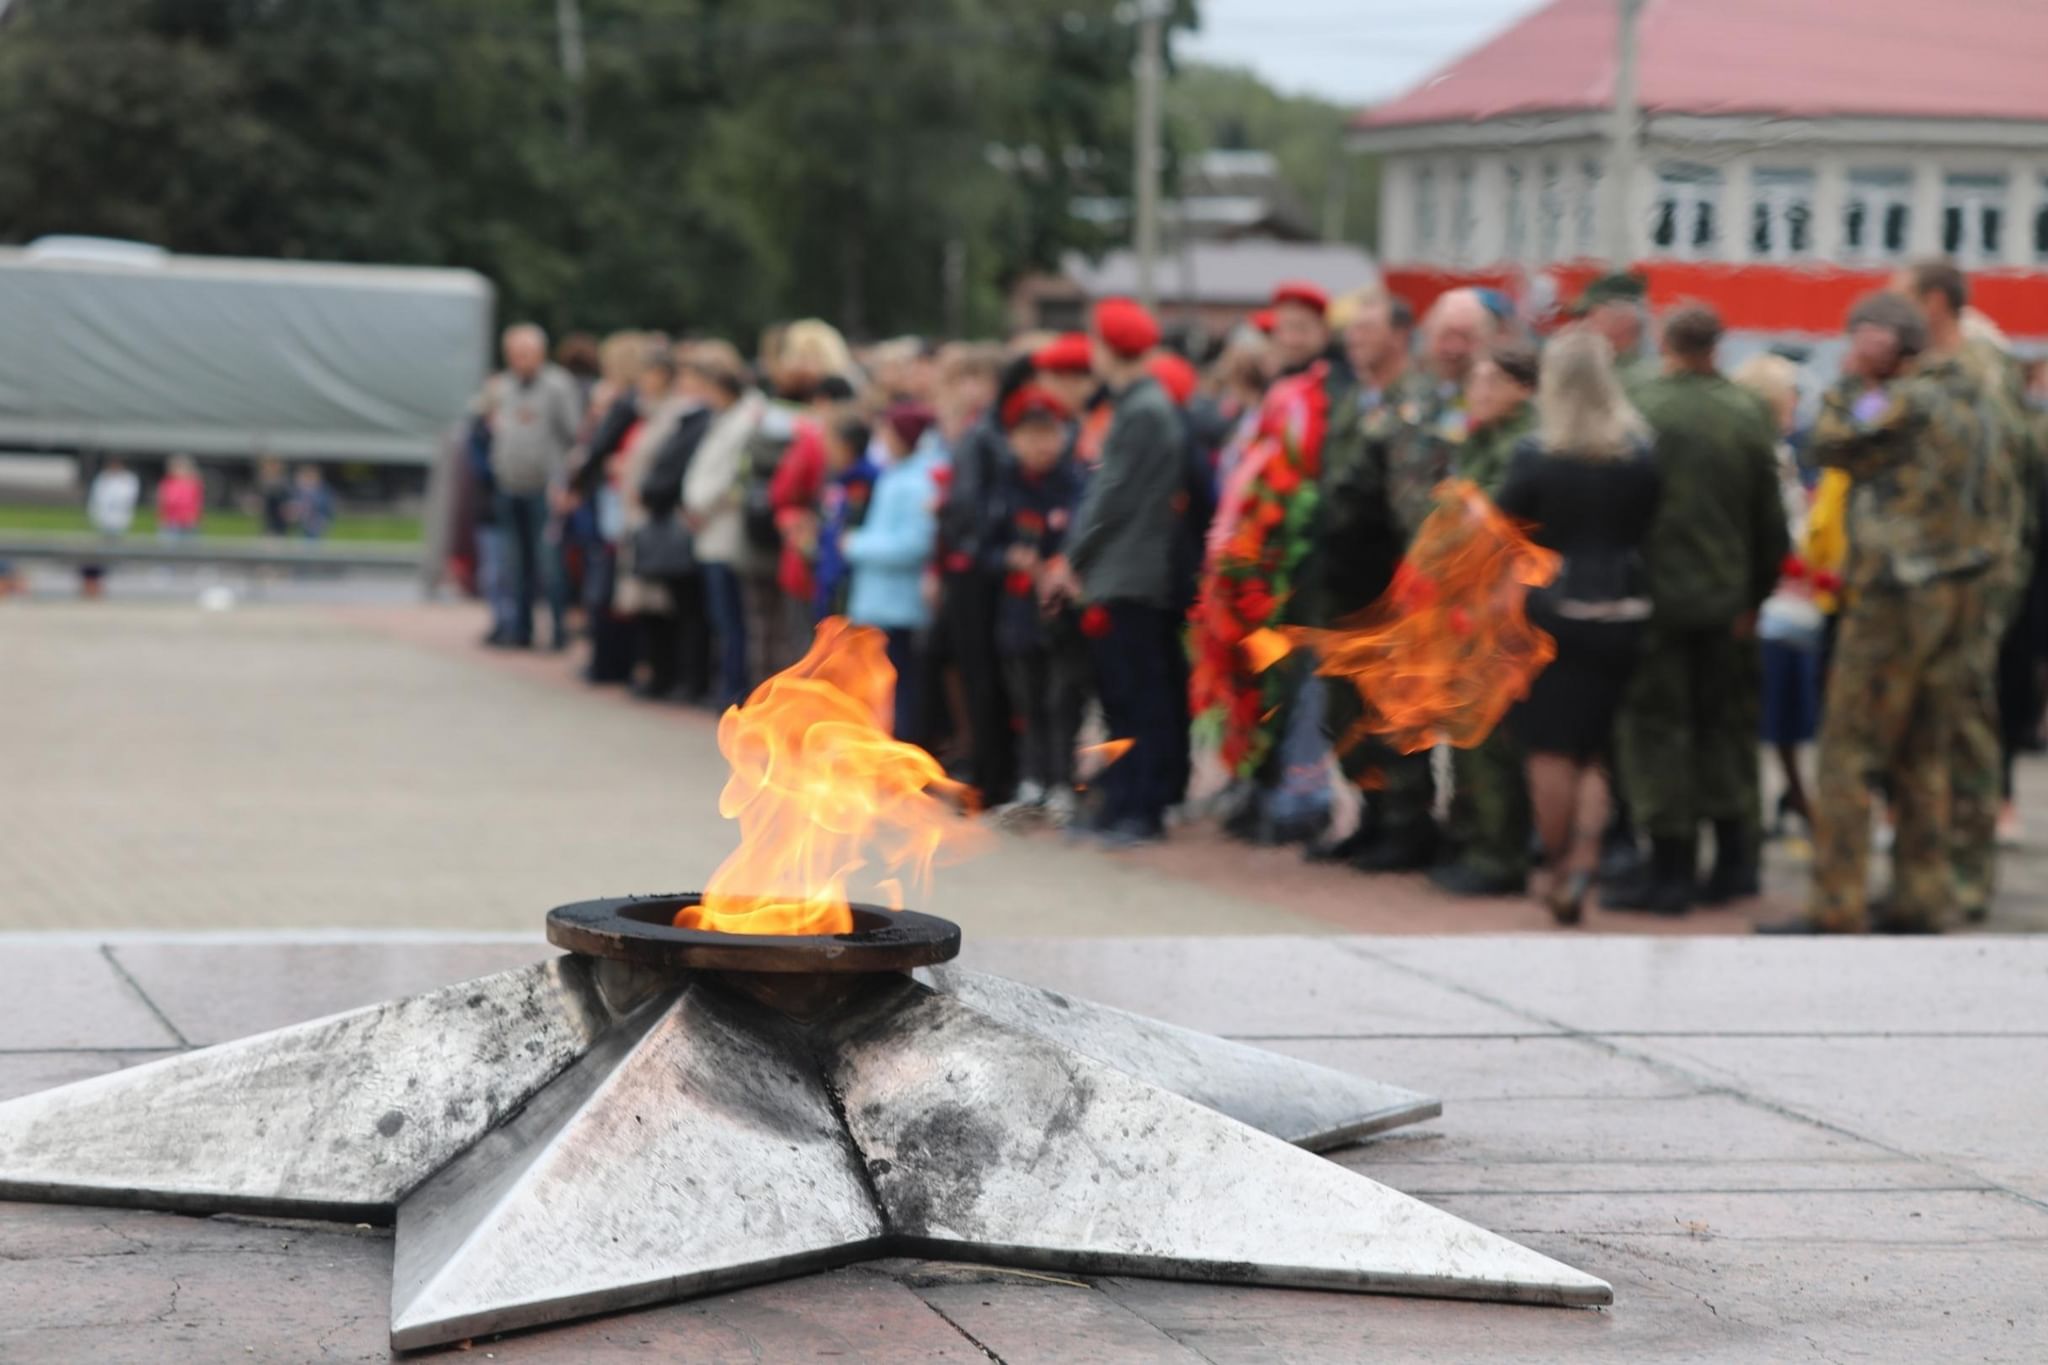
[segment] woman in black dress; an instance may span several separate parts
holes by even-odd
[[[1611,734],[1650,610],[1639,552],[1657,503],[1659,480],[1642,419],[1623,394],[1608,343],[1595,333],[1576,327],[1553,338],[1543,356],[1537,397],[1538,431],[1518,447],[1497,501],[1503,512],[1533,526],[1533,539],[1563,556],[1556,581],[1529,596],[1529,619],[1556,638],[1558,653],[1510,720],[1526,751],[1528,784],[1547,875],[1546,903],[1560,923],[1578,923],[1594,873],[1610,801],[1606,770]]]

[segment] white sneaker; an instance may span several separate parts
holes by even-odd
[[[1047,796],[1045,787],[1039,783],[1026,779],[1017,785],[1013,805],[1037,807],[1044,804]]]

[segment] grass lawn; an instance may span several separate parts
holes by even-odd
[[[330,528],[327,539],[337,541],[392,543],[419,543],[423,537],[420,517],[390,514],[340,514]],[[0,505],[0,531],[87,532],[93,530],[82,507],[31,505]],[[261,533],[256,515],[239,511],[208,510],[198,525],[201,538],[255,538]],[[156,516],[153,509],[139,509],[130,535],[155,536]]]

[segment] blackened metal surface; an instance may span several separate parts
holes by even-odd
[[[415,996],[172,1057],[0,1104],[0,1197],[207,1211],[233,1210],[383,1221],[402,1194],[503,1120],[583,1053],[632,1001],[631,983],[591,959],[565,956]]]
[[[826,1070],[896,1240],[929,1254],[1101,1273],[1568,1305],[1611,1303],[1609,1285],[1230,1119],[912,984],[850,1012],[838,1029]]]
[[[1313,1151],[1327,1150],[1387,1130],[1441,1115],[1441,1103],[1433,1097],[1204,1034],[1083,999],[951,965],[927,968],[919,978],[981,1013],[1074,1050],[1132,1076],[1227,1115],[1271,1135]]]
[[[938,916],[853,905],[855,931],[840,935],[748,935],[676,928],[671,922],[677,911],[700,900],[696,893],[684,894],[590,901],[556,908],[547,914],[548,941],[573,952],[620,960],[666,971],[709,970],[751,973],[856,973],[902,971],[950,960],[959,953],[960,927]]]
[[[391,1340],[401,1350],[707,1292],[855,1259],[872,1250],[883,1229],[862,1170],[801,1036],[759,1006],[693,984],[677,998],[654,1003],[610,1034],[525,1110],[408,1196],[398,1211]]]

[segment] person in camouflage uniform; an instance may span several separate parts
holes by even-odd
[[[1529,868],[1531,813],[1523,748],[1508,726],[1502,723],[1475,747],[1452,749],[1454,787],[1448,828],[1456,859],[1431,869],[1430,880],[1441,889],[1458,895],[1515,895],[1525,890]],[[1496,344],[1474,367],[1466,387],[1466,404],[1472,425],[1467,439],[1457,451],[1453,474],[1476,484],[1491,499],[1505,482],[1512,452],[1535,427],[1534,394],[1538,376],[1538,356],[1532,348],[1515,343]]]
[[[1953,915],[1956,889],[1950,865],[1950,769],[1956,715],[1969,703],[1969,673],[1983,633],[1986,576],[2004,552],[2010,528],[2001,522],[1994,468],[2002,436],[1987,396],[1953,350],[1913,358],[1927,342],[1921,310],[1900,294],[1867,296],[1850,314],[1850,349],[1843,378],[1826,393],[1811,443],[1819,463],[1849,473],[1849,557],[1844,576],[1849,601],[1840,621],[1820,734],[1813,887],[1804,917],[1758,927],[1762,932],[1859,933],[1870,925],[1867,882],[1872,788],[1883,783],[1891,793],[1897,815],[1891,900],[1877,928],[1899,932],[1938,932]]]
[[[1645,552],[1653,614],[1644,650],[1616,727],[1620,761],[1635,819],[1651,838],[1651,859],[1637,876],[1610,885],[1603,903],[1612,908],[1681,914],[1697,899],[1715,903],[1756,892],[1758,882],[1756,693],[1762,683],[1754,614],[1775,583],[1790,541],[1776,467],[1775,434],[1755,398],[1720,375],[1714,365],[1722,324],[1710,308],[1689,304],[1670,315],[1663,336],[1665,374],[1631,394],[1651,428],[1664,491]],[[1705,886],[1696,885],[1698,824],[1713,823],[1716,857]]]
[[[1318,576],[1326,619],[1334,623],[1372,603],[1386,587],[1407,545],[1433,505],[1432,491],[1455,467],[1454,455],[1467,436],[1462,389],[1471,367],[1492,339],[1496,322],[1477,291],[1458,288],[1439,297],[1424,325],[1425,373],[1403,366],[1375,384],[1376,395],[1344,404],[1334,413],[1326,446]],[[1352,865],[1367,872],[1419,870],[1434,862],[1439,838],[1433,815],[1435,788],[1428,751],[1403,755],[1380,743],[1357,737],[1364,706],[1349,680],[1330,679],[1324,720],[1348,778],[1372,794],[1362,835],[1346,852]]]
[[[2038,455],[2018,366],[1988,339],[1965,339],[1962,319],[1968,298],[1964,273],[1944,260],[1914,264],[1894,281],[1894,289],[1911,299],[1926,317],[1929,350],[1954,357],[1985,397],[1989,415],[2003,433],[1984,472],[1987,515],[2001,528],[1983,582],[1983,629],[1974,643],[1967,667],[1968,703],[1957,710],[1950,759],[1951,860],[1957,905],[1967,919],[1985,917],[1995,888],[1997,821],[2003,795],[2003,759],[1996,672],[1999,647],[2021,601],[2030,572]]]

